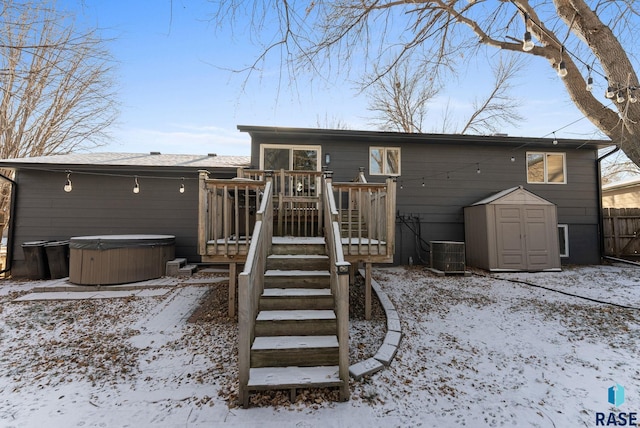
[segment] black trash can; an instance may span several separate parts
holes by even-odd
[[[64,278],[69,276],[69,240],[59,241],[47,242],[44,246],[48,263],[49,272],[52,279]]]
[[[22,245],[27,272],[27,278],[36,280],[49,278],[49,270],[44,246],[48,241],[33,241],[31,242],[24,242]]]

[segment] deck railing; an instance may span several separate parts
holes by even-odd
[[[264,189],[264,197],[257,213],[250,246],[243,271],[238,275],[238,350],[239,372],[239,399],[241,403],[245,403],[245,397],[248,392],[246,388],[249,380],[250,360],[250,350],[255,334],[255,321],[259,308],[259,300],[264,288],[264,273],[266,269],[266,260],[271,251],[271,245],[273,233],[273,220],[272,183],[270,178],[266,177],[266,183]]]
[[[295,171],[282,169],[273,171],[274,181],[274,218],[276,222],[274,233],[278,236],[321,236],[323,228],[322,224],[321,191],[320,179],[323,172],[315,171]],[[262,180],[266,171],[256,170],[238,169],[238,177],[256,180]]]
[[[199,210],[199,254],[203,256],[223,256],[247,254],[249,249],[251,232],[256,221],[256,210],[261,204],[265,185],[265,181],[234,179],[209,179],[207,171],[200,171]]]
[[[392,261],[395,247],[395,199],[396,183],[394,178],[388,178],[385,183],[365,183],[361,182],[341,183],[333,183],[333,190],[338,206],[341,235],[346,256],[378,256],[381,261]]]

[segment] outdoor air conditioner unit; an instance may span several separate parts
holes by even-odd
[[[466,266],[465,263],[465,242],[441,241],[430,241],[430,261],[432,269],[447,273],[465,273]]]

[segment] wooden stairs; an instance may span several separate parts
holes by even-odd
[[[326,253],[324,238],[282,238],[274,237],[272,243],[272,254],[267,258],[263,292],[259,299],[258,314],[255,321],[255,338],[250,349],[250,364],[247,390],[290,389],[291,401],[295,401],[296,389],[316,387],[340,387],[344,385],[339,375],[339,350],[334,298],[330,286],[329,258]],[[244,396],[244,407],[248,407],[250,397],[247,392]]]

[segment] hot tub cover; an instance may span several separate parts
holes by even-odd
[[[73,249],[92,249],[105,250],[121,248],[153,246],[166,246],[175,244],[175,236],[171,235],[130,234],[132,235],[106,235],[86,236],[74,237],[70,238],[69,246]]]

